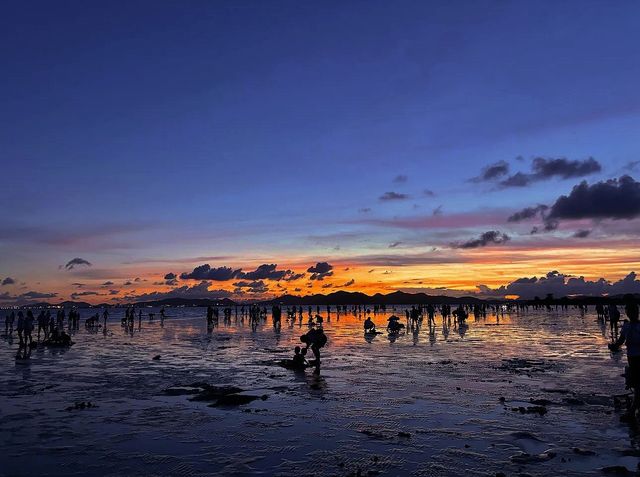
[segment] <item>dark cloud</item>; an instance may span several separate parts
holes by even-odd
[[[241,271],[237,274],[237,278],[252,280],[280,280],[284,278],[288,275],[292,274],[291,270],[276,270],[277,266],[276,264],[261,264],[256,270],[248,272],[241,272]]]
[[[167,273],[164,277],[165,280],[173,280],[177,278],[177,275],[175,273],[169,272],[171,273]]]
[[[109,293],[109,295],[115,295],[119,294],[119,290],[116,290],[112,289],[108,291]]]
[[[301,279],[305,277],[307,275],[304,273],[296,273],[292,272],[283,278],[286,281],[293,281]]]
[[[550,159],[539,157],[534,159],[532,164],[533,176],[538,180],[542,180],[557,177],[565,179],[581,177],[595,173],[600,172],[602,168],[598,161],[591,157],[583,161],[577,160],[569,160],[565,158],[554,158]]]
[[[398,241],[392,243],[387,247],[391,248],[395,248],[402,244],[402,242]]]
[[[179,284],[178,280],[174,278],[175,279],[170,279],[165,281],[164,284],[170,286],[175,286]]]
[[[312,266],[307,269],[307,272],[311,273],[310,280],[317,280],[322,281],[326,277],[333,275],[333,266],[326,262],[319,262],[314,266]]]
[[[500,187],[524,187],[536,182],[547,180],[554,178],[567,179],[586,176],[598,172],[602,170],[600,163],[593,158],[589,158],[585,160],[569,160],[565,158],[548,158],[538,157],[532,160],[532,173],[525,173],[519,172],[504,179],[499,182]]]
[[[130,301],[150,301],[171,298],[218,299],[228,297],[233,294],[229,291],[220,289],[210,290],[211,282],[207,281],[203,281],[191,287],[187,285],[170,290],[166,292],[154,292],[137,295],[133,295],[126,297]]]
[[[14,279],[10,277],[7,277],[2,280],[1,285],[3,286],[15,284],[15,280]]]
[[[573,235],[574,238],[584,238],[588,237],[591,233],[591,230],[585,229],[579,229],[581,230],[577,230]]]
[[[29,299],[44,299],[57,297],[58,293],[45,293],[33,291],[30,291],[25,293],[18,296],[18,298]]]
[[[57,297],[57,293],[45,293],[33,291],[31,291],[21,294],[12,294],[9,292],[0,293],[0,301],[10,302],[15,305],[27,304],[32,303],[37,300],[39,300]]]
[[[184,272],[180,276],[181,279],[186,280],[190,279],[199,280],[227,281],[233,279],[254,280],[271,280],[275,281],[284,280],[290,281],[302,278],[305,274],[297,274],[291,270],[277,270],[277,264],[262,264],[252,271],[244,272],[240,269],[235,269],[228,267],[211,268],[209,264],[205,264],[195,268],[191,273]],[[167,274],[164,279],[171,280],[170,276],[175,274]]]
[[[398,184],[406,183],[408,179],[408,175],[404,175],[400,174],[402,175],[398,175],[393,179],[393,183]]]
[[[325,283],[327,284],[324,284],[320,287],[323,289],[333,288],[333,285],[329,283]]]
[[[252,281],[239,281],[232,284],[235,288],[234,292],[240,294],[245,292],[255,294],[262,294],[268,292],[269,290],[268,286],[264,282],[263,280],[256,280]]]
[[[379,198],[380,201],[387,201],[402,200],[406,200],[410,198],[410,196],[406,194],[389,191],[391,192],[386,192],[381,196]]]
[[[200,266],[195,267],[193,271],[189,273],[185,272],[180,275],[180,278],[184,280],[202,280],[225,281],[237,278],[239,273],[241,273],[241,269],[234,269],[227,267],[212,268],[208,263]]]
[[[531,299],[535,297],[545,298],[549,293],[558,298],[573,295],[601,296],[606,294],[611,295],[617,295],[629,293],[640,293],[640,283],[634,271],[620,280],[613,282],[600,278],[594,281],[587,280],[583,277],[574,277],[562,274],[557,271],[552,271],[541,277],[520,278],[508,284],[495,289],[482,285],[478,285],[480,294],[489,297],[503,297],[507,295],[516,295],[525,299]]]
[[[355,282],[355,281],[356,280],[352,279],[348,281],[341,286],[344,287],[348,287],[352,286]]]
[[[426,197],[435,197],[436,193],[429,189],[424,189],[423,191],[423,195]]]
[[[493,181],[509,173],[509,164],[505,161],[500,161],[484,168],[479,176],[470,179],[470,182],[482,182]]]
[[[526,220],[532,219],[545,212],[549,207],[546,205],[540,204],[534,207],[528,207],[521,210],[515,213],[508,217],[508,222],[520,222]]]
[[[114,285],[114,282],[110,281],[105,281],[107,282],[102,283],[102,286],[110,286]]]
[[[595,183],[590,185],[585,181],[573,187],[569,195],[560,196],[551,207],[547,219],[558,220],[601,219],[632,219],[640,216],[640,182],[635,181],[632,177],[625,175],[617,179],[612,179]]]
[[[493,244],[503,244],[510,240],[510,237],[507,235],[498,231],[492,230],[494,231],[488,231],[483,233],[476,239],[469,240],[465,242],[459,243],[453,243],[451,247],[465,249],[482,247]]]
[[[82,292],[75,292],[70,295],[71,299],[74,300],[78,298],[89,296],[92,296],[103,295],[103,294],[93,291],[84,291]]]
[[[371,212],[372,209],[368,207],[364,207],[366,208],[362,208],[358,209],[358,212],[363,213],[367,213]]]
[[[89,266],[93,265],[88,261],[84,259],[77,257],[76,257],[67,262],[65,266],[63,267],[67,270],[71,270],[75,268],[74,267],[81,265]]]
[[[442,216],[442,210],[443,206],[441,205],[439,205],[439,206],[434,209],[433,208],[432,215],[433,217],[437,217]]]

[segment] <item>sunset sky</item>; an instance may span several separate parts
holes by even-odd
[[[235,1],[131,1],[123,2],[7,1],[0,8],[1,91],[0,159],[3,173],[0,214],[0,305],[73,299],[97,303],[120,303],[164,297],[225,297],[248,300],[290,293],[300,295],[345,290],[373,293],[400,290],[438,294],[487,296],[640,293],[640,282],[632,272],[640,270],[640,2],[370,1]]]

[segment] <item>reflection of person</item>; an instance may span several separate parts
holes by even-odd
[[[630,321],[624,323],[621,330],[619,338],[613,343],[609,344],[609,348],[613,351],[617,351],[622,344],[626,344],[628,364],[627,381],[629,387],[633,388],[634,394],[632,405],[627,414],[622,416],[624,420],[635,416],[636,411],[640,408],[640,326],[638,304],[630,297],[625,297],[626,301],[625,307],[625,311]]]

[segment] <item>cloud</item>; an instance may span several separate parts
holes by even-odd
[[[519,172],[508,177],[500,181],[499,185],[504,188],[513,187],[524,187],[536,182],[547,180],[554,178],[567,179],[581,177],[602,171],[600,163],[591,157],[585,160],[569,160],[565,158],[548,158],[538,157],[532,160],[531,173],[525,173]]]
[[[114,285],[114,282],[110,281],[105,281],[107,282],[102,283],[102,286],[110,286]]]
[[[451,244],[453,248],[459,248],[466,249],[473,248],[484,247],[491,244],[503,244],[510,240],[510,237],[507,235],[498,231],[492,230],[483,233],[476,239],[469,240],[465,242],[461,243],[455,243]]]
[[[354,285],[355,281],[353,278],[342,285],[342,287],[349,287],[353,285]]]
[[[327,284],[324,284],[320,287],[323,289],[333,288],[333,285],[329,283],[325,283]]]
[[[175,279],[170,279],[165,281],[164,284],[168,286],[174,286],[178,285],[179,281],[178,280],[174,278]]]
[[[503,297],[507,295],[516,295],[525,299],[531,299],[535,297],[545,298],[549,293],[558,298],[573,295],[599,296],[608,294],[615,295],[630,293],[640,293],[640,283],[635,272],[631,272],[625,277],[615,282],[611,282],[601,278],[591,281],[581,277],[573,277],[552,270],[542,277],[526,277],[517,279],[507,284],[495,289],[482,285],[478,285],[479,294],[489,297],[494,296]]]
[[[509,173],[509,164],[505,161],[500,161],[498,162],[484,167],[480,175],[473,178],[468,181],[472,182],[476,182],[475,183],[491,181],[495,180]]]
[[[3,286],[15,284],[15,280],[14,279],[10,277],[7,277],[2,280],[1,285]]]
[[[81,297],[103,295],[103,294],[93,291],[84,291],[82,292],[75,292],[70,295],[71,299],[74,300]]]
[[[13,295],[7,292],[0,294],[0,300],[5,301],[10,301],[16,303],[16,304],[28,302],[35,300],[54,298],[59,295],[56,293],[46,293],[34,291],[30,291],[25,293],[17,295]]]
[[[126,298],[130,301],[134,301],[138,302],[143,301],[152,301],[173,298],[185,298],[202,299],[206,298],[211,299],[218,299],[228,297],[233,294],[229,291],[220,289],[210,290],[211,282],[207,281],[203,281],[191,287],[187,285],[170,290],[166,292],[154,292],[137,295],[133,295]]]
[[[65,266],[63,267],[67,270],[71,270],[75,268],[74,267],[81,265],[89,266],[89,267],[93,265],[88,261],[84,259],[77,257],[76,257],[67,262]]]
[[[426,197],[435,197],[436,193],[429,189],[424,189],[423,191],[423,195]]]
[[[185,272],[180,275],[180,278],[184,280],[202,280],[225,281],[237,278],[239,273],[241,272],[241,269],[234,269],[227,267],[212,268],[208,263],[200,266],[195,267],[193,271],[189,273]]]
[[[290,274],[284,277],[284,280],[287,281],[293,281],[301,279],[305,277],[307,275],[304,273],[297,273],[291,272]]]
[[[358,212],[361,213],[368,213],[372,211],[373,210],[369,207],[364,207],[366,208],[362,208],[358,209]]]
[[[554,220],[605,219],[612,219],[616,220],[625,219],[629,220],[640,216],[640,183],[626,174],[617,179],[612,179],[595,183],[590,185],[583,181],[574,187],[568,196],[564,195],[558,198],[550,208],[547,218]]]
[[[406,175],[398,175],[393,179],[393,183],[398,184],[406,183],[408,180],[408,176]]]
[[[239,281],[232,284],[235,288],[234,292],[240,294],[246,292],[254,294],[262,294],[268,292],[269,290],[268,286],[264,282],[263,280],[256,280],[252,281]]]
[[[177,278],[177,275],[175,273],[169,272],[171,273],[167,273],[164,277],[165,280],[173,280]]]
[[[636,161],[631,161],[627,163],[624,167],[625,170],[629,171],[633,171],[637,170],[637,169],[640,164],[640,160],[634,160]]]
[[[583,229],[579,229],[581,230],[577,230],[573,235],[574,238],[584,238],[588,237],[591,233],[591,230]]]
[[[515,213],[508,217],[508,222],[519,222],[530,219],[534,218],[540,214],[543,214],[549,207],[543,204],[540,204],[534,207],[528,207],[521,210]]]
[[[386,192],[381,196],[379,198],[380,201],[389,201],[402,200],[406,200],[410,198],[410,196],[406,194],[389,191],[390,192]]]
[[[389,244],[388,248],[395,248],[402,244],[403,243],[399,241],[395,241],[397,242],[394,242],[390,244]]]
[[[326,277],[333,275],[333,266],[326,262],[319,262],[314,266],[312,266],[307,269],[307,272],[311,273],[310,280],[315,280],[322,281]]]
[[[276,264],[261,264],[256,270],[249,272],[241,272],[241,271],[237,274],[237,278],[252,280],[280,280],[284,278],[288,275],[292,274],[292,270],[276,270],[277,266]]]

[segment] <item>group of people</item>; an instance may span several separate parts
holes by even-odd
[[[32,310],[28,309],[25,314],[24,310],[12,311],[5,315],[5,336],[10,338],[13,336],[14,326],[19,340],[19,349],[36,347],[42,336],[42,344],[46,346],[57,347],[67,347],[73,344],[69,335],[64,329],[64,323],[67,318],[64,309],[58,309],[55,318],[49,309],[45,310],[41,310],[36,319]],[[68,329],[77,329],[79,321],[79,311],[72,309],[68,315]],[[33,334],[37,325],[37,331],[36,340],[34,343]]]
[[[321,358],[320,351],[326,344],[328,339],[321,326],[311,328],[307,333],[300,336],[300,341],[305,345],[304,348],[297,346],[294,349],[294,355],[291,360],[286,360],[281,364],[285,367],[298,371],[302,371],[309,367],[313,367],[316,374],[320,374]],[[306,358],[309,347],[314,355],[314,360],[307,360]]]

